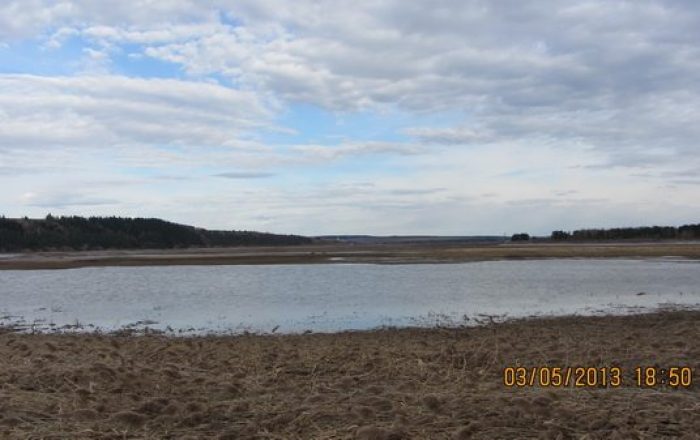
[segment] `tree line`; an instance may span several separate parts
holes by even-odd
[[[311,238],[295,235],[282,235],[250,231],[224,231],[208,230],[152,218],[92,217],[66,216],[56,217],[49,215],[44,219],[31,219],[27,218],[15,219],[0,217],[0,251],[67,249],[75,250],[169,248],[274,245],[295,245],[311,243]]]
[[[556,241],[579,240],[614,240],[637,239],[649,239],[653,240],[674,239],[681,240],[696,239],[700,239],[700,224],[691,224],[678,227],[665,226],[633,227],[605,229],[582,229],[569,232],[559,230],[552,232],[551,239]]]
[[[516,233],[511,236],[511,241],[529,241],[531,237],[530,236],[528,233]]]

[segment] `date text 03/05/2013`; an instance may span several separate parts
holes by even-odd
[[[616,388],[625,386],[652,387],[689,388],[693,386],[693,371],[691,367],[685,366],[671,366],[667,367],[647,366],[638,366],[628,370],[621,367],[585,367],[581,366],[569,367],[535,366],[533,367],[517,366],[503,368],[503,384],[507,387],[521,388],[526,387],[540,387],[609,388]]]

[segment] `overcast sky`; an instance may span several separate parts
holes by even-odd
[[[211,228],[260,230],[307,234],[475,234],[548,233],[555,229],[700,222],[700,3],[693,1],[400,1],[146,0],[114,2],[87,0],[1,0],[0,5],[0,213],[7,216],[108,215],[156,217]]]

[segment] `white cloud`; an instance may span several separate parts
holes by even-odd
[[[220,177],[230,179],[252,179],[265,178],[274,176],[274,173],[258,171],[228,171],[226,172],[218,173],[213,176]]]
[[[344,142],[338,145],[318,145],[308,144],[291,146],[289,150],[300,153],[300,158],[306,158],[312,161],[320,160],[324,161],[337,159],[349,156],[385,154],[394,155],[412,155],[426,153],[426,149],[414,144],[409,143],[387,142],[370,141],[366,142]]]
[[[253,93],[228,88],[209,83],[163,79],[140,79],[112,76],[42,77],[27,75],[0,75],[0,145],[4,148],[21,148],[63,146],[75,147],[84,146],[112,149],[127,145],[138,146],[162,146],[245,147],[248,141],[241,140],[245,133],[267,124],[271,113],[264,103]]]
[[[34,193],[25,193],[20,198],[21,202],[26,205],[39,208],[55,208],[59,209],[75,207],[80,208],[107,205],[115,206],[119,204],[118,200],[91,196],[80,195],[73,193],[68,193],[64,194],[58,193],[51,193],[42,195]]]
[[[645,158],[645,150],[662,147],[676,157],[695,151],[696,125],[687,123],[700,115],[700,94],[695,77],[700,65],[700,8],[690,2],[622,2],[584,1],[572,3],[545,1],[534,3],[515,2],[446,1],[435,4],[392,1],[366,2],[249,0],[213,2],[207,7],[194,7],[193,1],[161,1],[139,2],[137,7],[116,6],[109,13],[89,1],[35,2],[11,2],[0,15],[7,22],[11,13],[21,22],[32,18],[44,28],[56,28],[54,38],[76,32],[99,47],[123,44],[141,44],[143,55],[179,64],[192,76],[224,75],[243,88],[283,102],[313,103],[334,111],[366,109],[400,108],[410,112],[455,111],[471,115],[464,125],[450,128],[416,127],[410,132],[422,141],[457,144],[529,137],[547,138],[554,142],[575,140],[611,153],[610,162],[618,165],[657,160],[655,155]]]

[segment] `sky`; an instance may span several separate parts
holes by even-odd
[[[397,0],[208,0],[137,0],[121,2],[86,0],[0,0],[0,213],[8,217],[58,215],[107,215],[154,217],[215,229],[242,229],[311,235],[350,234],[502,235],[516,233],[547,234],[556,229],[700,223],[700,2],[675,0],[596,1],[442,0],[415,3]]]

